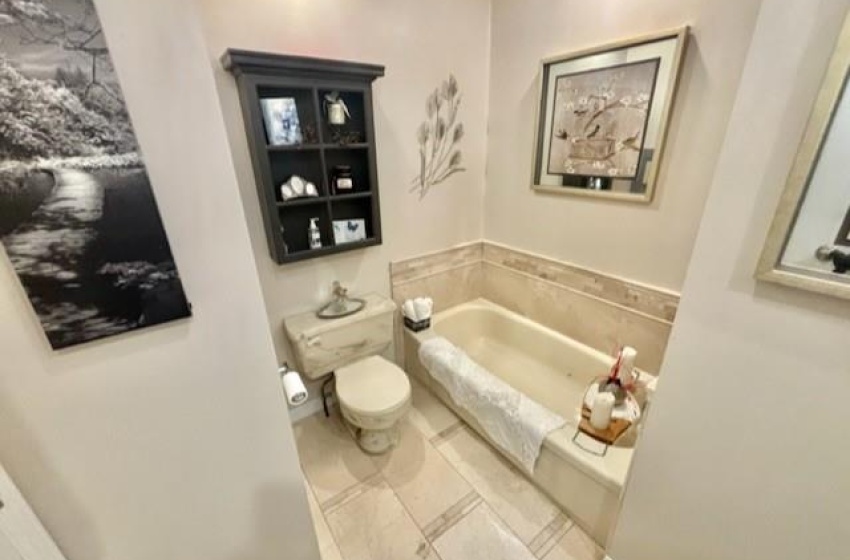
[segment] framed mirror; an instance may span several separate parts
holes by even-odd
[[[850,58],[850,15],[846,20],[777,209],[757,270],[759,279],[850,300],[850,181],[847,176],[845,159],[850,145],[850,99],[846,93]]]
[[[652,198],[688,36],[688,27],[632,39],[542,60],[537,83],[539,87],[532,172],[532,188],[541,192],[601,197],[648,203]]]

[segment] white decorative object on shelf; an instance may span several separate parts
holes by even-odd
[[[325,95],[325,103],[328,116],[328,124],[340,126],[346,124],[346,119],[351,117],[349,110],[345,102],[340,96],[339,92],[335,91]]]
[[[310,249],[318,249],[322,247],[321,236],[319,228],[317,223],[319,219],[318,217],[310,218],[310,223],[308,233],[308,240]]]
[[[280,186],[282,200],[285,201],[295,198],[306,197],[318,197],[319,195],[317,188],[312,182],[307,181],[299,176],[294,175]]]

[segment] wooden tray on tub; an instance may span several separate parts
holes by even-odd
[[[581,419],[578,429],[583,433],[598,441],[610,446],[630,428],[633,422],[623,419],[612,419],[606,430],[598,430],[590,424],[590,418],[591,410],[585,405],[582,406]]]

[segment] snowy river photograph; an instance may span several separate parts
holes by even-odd
[[[168,241],[97,14],[91,0],[0,0],[0,240],[52,348],[58,349],[190,316],[191,312]]]

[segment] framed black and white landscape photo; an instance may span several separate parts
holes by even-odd
[[[177,270],[97,14],[91,0],[0,0],[0,241],[54,350],[190,316],[190,308]]]

